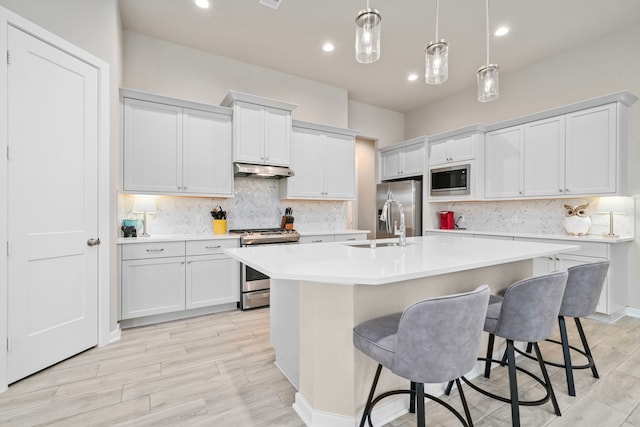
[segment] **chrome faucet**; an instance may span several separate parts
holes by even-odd
[[[394,234],[399,236],[398,246],[406,246],[406,236],[405,217],[402,205],[398,200],[392,199],[388,199],[383,206],[382,211],[380,216],[380,220],[387,223],[387,228],[389,231],[389,225],[387,221],[388,215],[388,211],[390,208],[391,203],[395,203],[398,207],[400,214],[400,226],[399,230],[394,226]]]

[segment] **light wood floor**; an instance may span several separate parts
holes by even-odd
[[[210,426],[304,426],[291,407],[295,391],[273,364],[274,355],[268,340],[268,308],[245,312],[236,311],[124,330],[120,341],[105,347],[90,350],[10,386],[8,391],[0,395],[0,425],[15,426]],[[577,398],[568,397],[563,372],[556,367],[550,371],[563,414],[561,418],[554,415],[550,404],[521,410],[523,426],[593,426],[622,427],[640,426],[640,319],[626,317],[613,324],[585,320],[584,324],[600,371],[600,379],[594,379],[587,370],[576,371]],[[476,426],[511,426],[508,405],[487,398],[467,388],[466,392]],[[446,411],[433,404],[427,404],[427,426],[459,426]],[[493,389],[507,390],[506,369],[495,368],[489,381],[476,380]],[[523,397],[535,396],[540,391],[526,378],[519,378]],[[415,425],[415,416],[408,414],[387,425],[407,427]],[[549,357],[561,355],[557,346],[545,345],[542,352]],[[456,391],[448,400],[456,407],[460,407]],[[530,361],[519,361],[537,373]]]

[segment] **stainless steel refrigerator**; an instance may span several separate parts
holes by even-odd
[[[377,185],[376,206],[376,239],[395,237],[394,230],[400,228],[400,214],[396,203],[391,204],[390,214],[386,223],[380,220],[383,206],[387,200],[391,198],[399,201],[403,208],[405,218],[406,236],[422,236],[422,182],[417,180],[408,180],[404,181],[385,182]]]

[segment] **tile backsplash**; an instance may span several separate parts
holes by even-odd
[[[213,235],[211,209],[221,206],[227,213],[228,229],[259,228],[274,228],[279,226],[286,207],[292,207],[295,220],[295,228],[300,231],[341,231],[352,227],[348,223],[348,202],[338,201],[320,201],[280,200],[278,190],[279,185],[277,180],[246,177],[236,177],[234,184],[234,198],[181,197],[155,196],[156,213],[148,216],[148,233],[153,234]],[[118,194],[118,229],[124,219],[142,219],[142,214],[131,213],[136,196],[131,194]]]
[[[609,215],[598,213],[602,198],[593,197],[574,199],[555,199],[533,200],[469,202],[431,203],[431,211],[434,216],[433,223],[437,228],[439,221],[437,215],[439,210],[449,210],[454,211],[457,220],[462,214],[464,221],[459,221],[458,225],[463,226],[470,230],[513,233],[554,234],[566,234],[562,224],[565,217],[564,204],[575,206],[589,202],[588,214],[593,222],[588,234],[593,235],[601,235],[609,232]],[[634,235],[635,202],[633,197],[621,198],[624,205],[624,215],[614,214],[614,233],[621,235]],[[466,225],[460,225],[460,222],[466,223]]]

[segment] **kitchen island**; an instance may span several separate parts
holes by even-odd
[[[354,326],[368,319],[403,310],[417,301],[431,297],[469,291],[484,283],[488,283],[493,292],[499,292],[515,281],[531,275],[533,258],[574,250],[578,246],[441,236],[407,238],[407,247],[383,246],[384,241],[378,241],[374,250],[366,242],[284,246],[225,249],[227,254],[271,277],[271,310],[270,339],[276,353],[276,363],[298,390],[294,408],[308,426],[355,426],[362,412],[376,364],[352,346],[352,330]],[[408,411],[407,399],[402,397],[375,408],[374,419],[388,421]],[[406,386],[405,381],[387,372],[381,376],[378,392]],[[441,389],[439,384],[426,391],[437,394]]]

